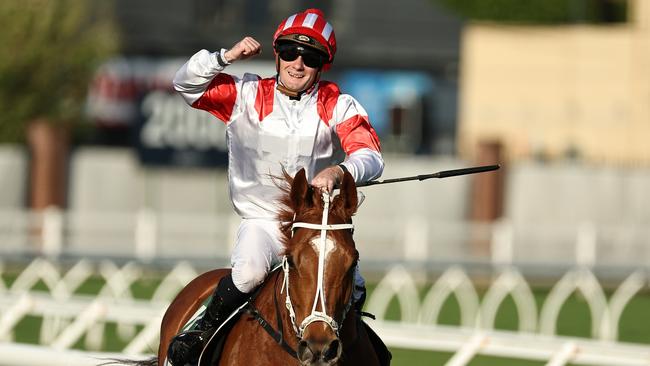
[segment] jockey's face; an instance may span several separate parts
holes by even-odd
[[[302,55],[291,61],[286,61],[280,57],[279,60],[279,74],[280,82],[288,89],[295,92],[301,92],[311,87],[316,80],[317,79],[320,68],[313,68],[305,65]]]

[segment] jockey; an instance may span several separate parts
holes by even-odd
[[[229,150],[228,176],[230,197],[235,210],[242,217],[231,259],[232,272],[218,283],[214,294],[195,330],[180,334],[171,342],[168,359],[177,366],[196,361],[198,354],[211,335],[265,278],[274,265],[279,263],[283,250],[277,217],[277,199],[281,194],[272,177],[281,176],[283,167],[291,176],[304,167],[312,187],[331,193],[347,170],[358,183],[374,179],[381,175],[384,166],[378,138],[363,107],[350,95],[342,94],[335,83],[320,80],[322,72],[331,67],[336,51],[336,40],[333,28],[319,9],[309,9],[289,17],[279,25],[273,39],[277,75],[268,79],[246,73],[240,78],[223,72],[230,64],[258,55],[261,51],[260,43],[251,37],[245,37],[231,48],[212,52],[202,50],[193,55],[179,70],[174,79],[174,87],[190,106],[209,112],[225,123]],[[353,302],[361,302],[365,290],[364,281],[356,268]]]

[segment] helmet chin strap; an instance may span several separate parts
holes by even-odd
[[[300,92],[294,91],[284,86],[278,78],[277,89],[283,94],[291,98],[300,99],[301,95],[305,92],[303,91]]]

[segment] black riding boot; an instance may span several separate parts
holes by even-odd
[[[232,280],[232,276],[229,274],[221,279],[204,313],[202,318],[198,320],[194,329],[179,334],[173,338],[170,344],[167,357],[170,363],[174,366],[182,366],[188,364],[195,364],[203,348],[212,335],[218,328],[235,309],[243,303],[246,298],[247,294],[243,293],[236,288]]]

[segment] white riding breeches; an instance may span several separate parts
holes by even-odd
[[[273,220],[257,219],[243,219],[240,224],[235,240],[235,244],[231,258],[232,274],[233,281],[236,287],[243,293],[249,293],[264,281],[267,275],[274,266],[280,262],[280,256],[284,248],[280,240],[281,234],[278,227],[279,223]]]
[[[232,278],[237,289],[244,293],[249,293],[262,283],[268,274],[281,260],[281,255],[284,249],[281,239],[278,221],[263,219],[242,219],[235,240],[235,244],[231,258]],[[354,276],[354,284],[352,298],[353,302],[358,301],[362,294],[362,290],[365,286],[365,281],[361,275],[357,264]]]

